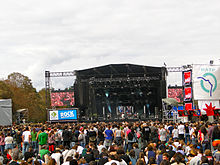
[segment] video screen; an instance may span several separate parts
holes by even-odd
[[[62,106],[74,106],[75,102],[74,96],[74,92],[73,91],[71,92],[59,92],[55,91],[57,92],[51,92],[51,106],[59,107]]]
[[[177,100],[179,102],[183,102],[183,89],[181,88],[169,88],[168,91],[168,98],[173,98]]]

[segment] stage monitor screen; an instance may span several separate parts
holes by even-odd
[[[74,92],[73,91],[69,92],[63,92],[58,91],[54,92],[51,92],[51,105],[52,107],[69,106],[74,106],[75,102],[74,96]]]
[[[63,121],[68,120],[66,121],[73,120],[77,120],[77,109],[65,109],[59,110],[59,109],[57,110],[50,110],[49,113],[49,117],[50,121]]]
[[[180,88],[169,88],[168,91],[168,98],[173,98],[177,100],[179,102],[183,102],[183,91],[182,87],[178,87]]]

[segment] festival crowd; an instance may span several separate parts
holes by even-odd
[[[118,122],[106,123],[102,122],[92,123],[76,123],[30,124],[7,126],[0,126],[0,165],[3,164],[15,165],[19,164],[24,165],[41,165],[45,164],[50,165],[130,165],[199,165],[216,165],[220,164],[220,123],[216,122],[212,123],[208,122],[186,123],[177,123],[169,122],[165,123],[149,121],[147,122],[140,121],[138,122]]]

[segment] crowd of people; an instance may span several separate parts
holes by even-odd
[[[220,123],[199,122],[195,123],[177,123],[169,122],[165,123],[149,121],[148,122],[141,121],[137,122],[124,122],[120,123],[116,122],[108,123],[101,122],[93,123],[80,123],[28,124],[8,126],[0,126],[0,165],[5,164],[14,165],[18,164],[27,165],[41,165],[45,164],[52,165],[127,165],[171,165],[182,165],[186,164],[193,165],[215,165],[220,164]]]

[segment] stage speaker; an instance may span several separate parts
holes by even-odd
[[[158,107],[155,107],[155,118],[158,118],[159,116],[159,112]]]

